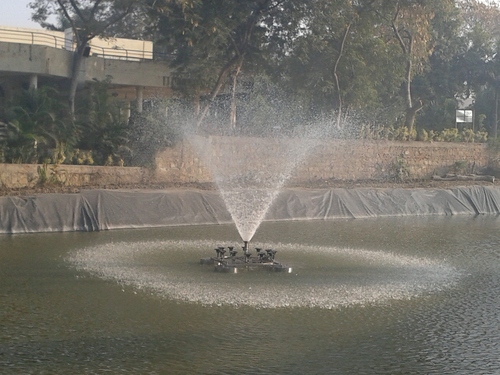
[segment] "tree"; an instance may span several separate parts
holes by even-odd
[[[332,106],[336,109],[336,125],[339,130],[342,126],[342,121],[344,106],[344,97],[346,90],[341,86],[340,71],[340,64],[342,59],[349,53],[345,50],[350,48],[349,43],[358,44],[362,39],[355,28],[359,23],[363,28],[363,22],[365,26],[369,23],[369,18],[361,18],[368,12],[372,12],[375,0],[359,1],[344,0],[343,2],[317,1],[314,7],[315,14],[314,20],[311,24],[312,34],[316,33],[321,36],[321,42],[327,49],[331,49],[330,54],[333,55],[331,59],[332,63],[329,69],[333,78],[333,89],[335,94],[336,105]],[[316,25],[320,25],[321,30],[318,30]],[[355,45],[351,48],[355,49]]]
[[[464,22],[462,29],[465,41],[464,46],[459,58],[462,76],[467,83],[468,92],[477,95],[477,108],[483,108],[490,124],[490,138],[496,138],[498,134],[498,109],[500,98],[500,8],[495,2],[486,3],[475,0],[463,0],[459,2]],[[485,101],[490,105],[484,106],[478,101]]]
[[[468,42],[461,31],[463,24],[460,10],[453,1],[446,3],[440,3],[442,8],[436,8],[431,24],[434,42],[428,61],[427,68],[422,72],[416,75],[412,83],[412,95],[426,104],[416,120],[416,128],[430,130],[441,130],[455,125],[455,111],[457,107],[457,97],[466,94],[463,65],[460,58],[461,53]]]
[[[374,2],[369,0],[355,2],[351,1],[334,2],[321,0],[306,3],[309,8],[300,10],[295,17],[299,20],[291,24],[291,28],[280,32],[288,37],[286,44],[287,52],[278,68],[289,82],[290,88],[309,100],[312,113],[321,113],[321,117],[331,118],[334,125],[344,133],[352,131],[353,123],[345,121],[348,115],[352,117],[353,112],[361,116],[365,114],[373,120],[376,113],[388,113],[398,99],[394,87],[398,87],[402,73],[395,44],[388,43],[381,37],[380,22],[375,11]],[[297,23],[303,27],[294,32]]]
[[[34,12],[32,16],[33,21],[38,22],[42,27],[51,28],[57,28],[46,20],[53,15],[58,16],[69,22],[73,31],[76,46],[73,56],[72,74],[69,91],[69,105],[73,117],[75,113],[75,98],[79,80],[79,75],[82,65],[86,48],[91,40],[98,36],[106,36],[106,31],[110,26],[115,25],[120,22],[133,11],[139,0],[36,0],[29,3],[30,7]]]
[[[423,100],[414,100],[412,93],[412,81],[414,76],[424,71],[434,44],[431,22],[435,15],[435,9],[440,6],[437,1],[429,2],[425,0],[383,0],[381,9],[379,13],[390,29],[396,42],[399,46],[405,62],[405,72],[403,96],[406,104],[405,125],[411,132],[414,128],[415,119],[418,111],[422,109],[424,105]]]
[[[279,6],[286,0],[205,0],[207,1],[176,2],[158,1],[155,5],[155,9],[160,18],[158,26],[166,44],[170,44],[169,52],[176,53],[177,58],[174,64],[177,68],[180,76],[186,78],[181,80],[185,90],[190,90],[190,94],[196,98],[204,93],[205,99],[198,111],[198,126],[203,122],[214,100],[231,78],[231,87],[232,107],[234,112],[235,92],[236,82],[243,68],[244,63],[250,59],[254,58],[262,51],[262,47],[266,42],[266,19],[279,12]],[[234,127],[234,113],[232,117]]]

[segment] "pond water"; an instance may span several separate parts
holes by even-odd
[[[193,226],[105,232],[16,235],[0,236],[0,374],[100,374],[104,373],[151,374],[500,374],[500,219],[496,216],[473,217],[393,218],[263,223],[251,244],[278,249],[277,260],[293,267],[292,274],[258,271],[233,274],[214,273],[212,267],[199,264],[199,258],[215,255],[214,247],[218,245],[239,245],[235,226]]]

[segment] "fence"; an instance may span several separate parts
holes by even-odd
[[[72,38],[65,38],[63,32],[44,32],[15,29],[0,28],[0,42],[6,42],[46,46],[60,49],[64,49],[74,51],[75,44]],[[143,49],[132,49],[120,47],[115,45],[110,47],[105,47],[97,45],[91,41],[90,46],[90,56],[98,56],[103,58],[138,61],[143,60],[150,60],[155,57],[152,50],[152,42],[143,42],[151,45],[151,49],[141,48]],[[139,42],[120,38],[115,40],[135,42]],[[160,56],[164,59],[166,57]]]

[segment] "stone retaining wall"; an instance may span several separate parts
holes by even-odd
[[[429,178],[435,174],[443,174],[453,169],[454,165],[466,166],[467,172],[478,171],[488,165],[492,158],[486,145],[469,143],[441,143],[338,140],[323,141],[315,148],[315,152],[300,165],[293,175],[292,181],[296,183],[321,180],[385,180],[399,168],[409,172],[410,178]],[[73,187],[147,184],[148,182],[165,183],[213,182],[212,178],[202,159],[187,141],[158,153],[156,162],[157,168],[153,175],[149,169],[132,167],[75,166],[71,165],[48,166],[45,172],[48,178],[65,185]],[[257,167],[272,163],[273,155],[279,154],[278,150],[285,141],[254,138],[209,137],[209,148],[215,158],[222,155],[230,161],[230,152],[245,148],[249,164]],[[19,188],[32,187],[40,181],[41,175],[38,165],[0,164],[0,188]]]
[[[467,173],[479,170],[488,166],[491,156],[485,144],[463,143],[398,142],[353,140],[328,140],[320,143],[309,157],[297,169],[291,178],[295,182],[332,179],[341,180],[377,180],[386,179],[392,174],[396,173],[398,168],[408,171],[411,178],[429,178],[436,174],[443,174],[453,170],[454,165],[467,166],[466,170],[460,172]],[[181,182],[210,182],[212,178],[204,163],[187,141],[162,151],[157,157],[157,179]],[[255,152],[246,152],[251,164],[258,166],[268,163],[273,154],[272,150],[279,148],[283,141],[251,138],[210,137],[209,143],[214,155],[221,154],[216,150],[223,148],[227,151],[228,141],[235,150],[247,147],[255,147]],[[265,153],[258,151],[256,144],[265,149]]]
[[[128,185],[145,183],[149,171],[145,169],[136,167],[116,167],[94,166],[66,165],[60,165],[56,166],[50,165],[46,166],[45,172],[38,169],[44,169],[45,166],[29,164],[0,164],[0,188],[29,188],[39,184],[43,173],[48,180],[57,183],[67,186],[81,187],[88,186]]]

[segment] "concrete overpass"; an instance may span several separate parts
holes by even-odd
[[[53,32],[45,35],[44,30],[35,30],[19,29],[20,31],[0,27],[0,94],[8,97],[16,90],[22,87],[30,87],[37,88],[40,83],[64,81],[71,78],[71,70],[73,59],[73,51],[68,46],[67,40],[59,39]],[[79,76],[82,84],[86,82],[103,81],[110,77],[112,95],[121,99],[130,101],[137,100],[137,109],[142,110],[142,100],[149,97],[167,97],[173,95],[172,85],[173,81],[172,72],[166,61],[157,61],[152,59],[152,51],[146,51],[128,50],[123,46],[119,48],[96,46],[91,46],[88,57],[85,57]]]

